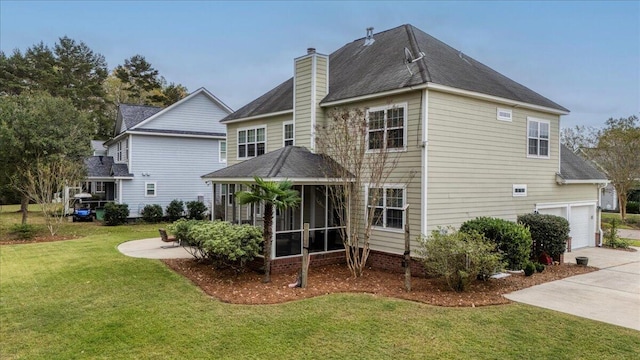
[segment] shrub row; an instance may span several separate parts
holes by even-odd
[[[533,242],[531,253],[531,259],[538,260],[544,252],[554,259],[558,259],[566,250],[569,237],[570,228],[569,223],[565,218],[558,216],[532,213],[518,216],[517,222],[529,228]]]
[[[258,227],[247,225],[234,225],[227,222],[217,220],[212,222],[208,221],[180,219],[168,226],[169,230],[180,242],[196,259],[209,262],[218,267],[230,267],[238,271],[243,271],[247,263],[260,253],[260,244],[263,240],[262,229]]]
[[[626,205],[626,213],[631,214],[640,214],[640,202],[636,201],[628,201]]]
[[[115,226],[120,225],[126,223],[129,213],[128,205],[126,204],[107,203],[104,208],[105,212],[104,216],[105,224],[109,226]]]

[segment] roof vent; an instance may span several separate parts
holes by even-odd
[[[373,37],[373,27],[368,27],[369,28],[366,28],[367,34],[365,39],[364,46],[368,46],[373,44],[375,41],[375,39]]]
[[[307,54],[314,54],[316,53],[316,49],[314,48],[307,48]]]

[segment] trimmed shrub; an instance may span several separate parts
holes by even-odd
[[[170,229],[178,239],[184,239],[185,243],[196,249],[201,258],[210,262],[217,267],[230,267],[237,271],[243,271],[247,263],[260,253],[260,244],[263,239],[262,228],[248,225],[233,225],[227,222],[219,221],[210,222],[206,221],[185,220],[181,219],[171,225]]]
[[[104,208],[105,212],[104,215],[105,224],[109,226],[115,226],[125,224],[129,215],[128,205],[126,204],[107,203]]]
[[[142,217],[145,222],[152,223],[156,223],[162,221],[163,215],[163,211],[161,206],[157,204],[149,204],[144,207],[141,213]]]
[[[628,201],[626,205],[626,213],[631,214],[640,214],[640,202],[634,201]]]
[[[569,223],[565,218],[553,215],[539,214],[532,213],[530,214],[520,215],[517,219],[519,223],[529,228],[533,242],[532,246],[531,255],[531,260],[538,260],[543,251],[556,260],[559,260],[560,256],[566,251],[570,228]]]
[[[28,224],[16,224],[11,227],[10,232],[12,234],[19,240],[27,240],[31,239],[36,236],[37,231],[34,225]]]
[[[533,265],[535,265],[536,272],[541,273],[546,269],[546,266],[543,264],[537,262]]]
[[[487,217],[480,217],[463,223],[460,229],[461,232],[470,233],[477,232],[481,234],[490,241],[494,242],[502,253],[509,269],[518,270],[522,268],[530,256],[532,243],[531,235],[528,229],[522,225],[509,221],[503,219]]]
[[[169,221],[175,221],[183,217],[184,215],[184,202],[180,200],[174,199],[169,204],[166,208],[166,213]]]
[[[188,218],[191,219],[197,220],[201,220],[205,219],[206,214],[208,210],[207,206],[202,202],[198,201],[190,201],[186,203],[186,205],[188,213]]]
[[[458,232],[450,228],[448,233],[437,230],[433,231],[429,237],[422,237],[418,239],[421,247],[416,252],[421,256],[426,273],[435,276],[443,276],[451,289],[458,292],[466,290],[471,282],[479,277],[485,278],[494,273],[498,272],[502,267],[502,256],[496,249],[496,244],[486,240],[482,235],[476,232],[469,233]]]
[[[193,227],[203,222],[199,220],[189,220],[182,218],[167,226],[168,231],[173,234],[180,243],[185,249],[189,253],[196,259],[200,261],[205,259],[206,255],[202,250],[202,244],[192,237],[190,236],[190,232]]]
[[[536,267],[534,263],[529,261],[524,266],[524,273],[526,277],[533,275],[536,271]]]

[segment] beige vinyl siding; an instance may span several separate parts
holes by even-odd
[[[520,108],[512,108],[514,119],[510,122],[496,120],[496,108],[504,105],[429,90],[428,97],[428,174],[427,189],[428,193],[427,216],[428,232],[440,226],[458,226],[464,221],[480,216],[491,216],[514,220],[518,214],[533,212],[536,203],[597,200],[596,185],[575,186],[560,186],[555,181],[559,166],[558,150],[559,132],[559,116]],[[550,155],[548,159],[527,158],[527,117],[550,121]],[[512,184],[527,184],[527,197],[512,197]]]
[[[328,86],[328,70],[329,62],[328,57],[321,55],[317,56],[316,73],[316,85],[315,83],[316,90],[315,99],[314,99],[316,119],[316,126],[323,122],[324,111],[319,105],[322,100],[329,93],[327,92]],[[315,144],[310,144],[311,148],[315,148]],[[315,133],[316,129],[311,129],[312,132]]]
[[[390,160],[398,155],[398,165],[391,173],[386,183],[391,184],[405,185],[406,189],[405,204],[410,204],[408,220],[410,225],[412,239],[416,238],[420,232],[421,184],[421,121],[421,92],[417,91],[406,94],[357,103],[347,104],[347,108],[367,108],[397,105],[407,103],[407,116],[406,123],[407,129],[405,143],[407,147],[407,151],[391,153]],[[404,251],[404,229],[392,229],[379,230],[372,230],[370,242],[371,249],[386,252],[400,254]]]
[[[281,115],[248,121],[233,123],[227,125],[227,165],[233,165],[246,159],[239,160],[237,157],[237,134],[239,129],[248,128],[252,128],[262,126],[266,126],[266,146],[265,153],[273,151],[283,146],[283,123],[292,120],[291,114]]]
[[[299,146],[310,147],[311,129],[311,111],[312,75],[312,57],[308,56],[296,61],[295,66],[295,74],[294,87],[295,85],[294,101],[295,143]]]

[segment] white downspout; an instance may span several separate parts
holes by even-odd
[[[427,192],[428,182],[427,177],[428,173],[427,169],[428,165],[427,157],[428,153],[427,145],[428,147],[428,90],[424,89],[422,92],[422,139],[421,143],[422,163],[421,186],[421,191],[422,197],[420,210],[421,216],[421,234],[426,235],[428,223],[427,214],[427,205],[428,197]]]
[[[598,196],[598,200],[596,210],[597,214],[596,218],[597,224],[596,222],[599,235],[599,240],[598,244],[595,245],[598,247],[602,247],[604,234],[601,226],[601,222],[602,196],[602,189],[603,189],[608,185],[606,184],[598,184],[597,186]]]

